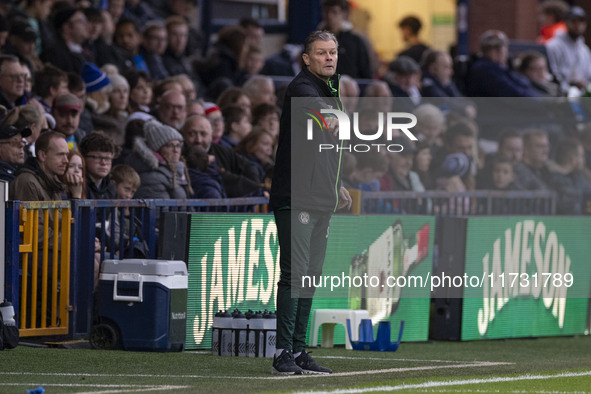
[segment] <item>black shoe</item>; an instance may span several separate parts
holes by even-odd
[[[296,365],[302,369],[305,374],[332,374],[332,370],[328,368],[318,365],[312,357],[303,349],[302,352],[295,360]]]
[[[299,375],[304,374],[302,370],[296,363],[293,356],[292,352],[286,349],[281,353],[279,357],[274,356],[272,368],[271,373],[277,375]]]

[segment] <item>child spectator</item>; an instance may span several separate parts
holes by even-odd
[[[501,156],[495,159],[492,165],[492,181],[494,190],[517,190],[518,188],[514,182],[515,177],[513,168],[513,164],[511,160]]]
[[[116,189],[110,181],[109,174],[111,170],[113,159],[118,156],[119,149],[112,139],[101,131],[95,131],[83,138],[80,144],[79,149],[85,160],[87,172],[87,183],[86,194],[88,199],[114,199],[116,196]]]
[[[70,150],[68,154],[68,165],[65,173],[59,178],[66,188],[68,198],[73,198],[82,199],[86,198],[86,169],[84,160],[82,156],[78,151]]]
[[[280,114],[277,106],[264,103],[257,106],[252,110],[253,122],[253,126],[260,126],[272,135],[275,140],[277,139],[279,132],[279,124]]]
[[[150,104],[152,100],[153,93],[152,88],[152,81],[148,74],[144,71],[134,70],[124,74],[125,79],[128,81],[130,90],[129,97],[129,104],[128,111],[130,114],[138,111],[148,113],[150,112]]]
[[[274,164],[272,158],[273,152],[274,138],[265,130],[259,127],[257,127],[239,142],[235,150],[239,153],[247,157],[256,167],[258,171],[261,183],[266,183],[270,184],[270,178],[268,175]]]
[[[212,143],[216,144],[220,143],[221,140],[224,133],[225,126],[225,122],[223,117],[222,112],[218,106],[210,102],[206,102],[204,105],[205,116],[209,121],[211,125],[212,131]]]
[[[252,128],[250,121],[250,114],[240,107],[236,106],[231,106],[223,109],[222,114],[223,114],[225,126],[224,133],[220,142],[221,145],[231,148],[235,148],[240,142],[244,138],[251,132]]]

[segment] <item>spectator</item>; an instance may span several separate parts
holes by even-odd
[[[31,135],[31,130],[27,128],[19,129],[13,126],[5,124],[1,124],[0,127],[0,179],[7,182],[14,181],[16,169],[25,163],[25,152],[23,148],[25,147],[25,139]]]
[[[445,116],[441,110],[432,104],[422,104],[416,108],[413,112],[417,119],[417,125],[415,126],[413,131],[419,140],[423,141],[430,146],[432,152],[437,152],[443,146],[441,137],[445,131],[446,125],[446,120]]]
[[[434,153],[433,160],[431,163],[431,170],[435,173],[440,169],[443,162],[449,154],[462,153],[469,159],[471,167],[474,158],[474,154],[476,147],[476,134],[474,130],[468,122],[458,122],[457,124],[450,126],[443,136],[443,148]],[[463,158],[460,158],[462,166],[461,166],[463,170]]]
[[[252,107],[251,102],[249,96],[245,93],[243,89],[236,87],[231,87],[223,92],[219,97],[216,102],[217,106],[222,109],[228,106],[234,105],[238,106],[242,108],[250,113]]]
[[[186,137],[187,149],[195,145],[199,146],[208,152],[209,155],[213,156],[222,174],[223,184],[229,198],[242,197],[249,195],[260,195],[260,188],[257,169],[244,157],[236,153],[231,149],[220,145],[212,143],[212,131],[211,124],[204,116],[194,115],[188,119],[182,130],[183,135]]]
[[[177,79],[173,77],[168,77],[163,80],[156,82],[153,87],[153,105],[157,105],[162,95],[170,90],[176,90],[184,94],[183,87]]]
[[[585,11],[580,7],[574,5],[566,15],[566,22],[567,32],[557,33],[554,38],[548,41],[546,45],[550,67],[564,92],[568,91],[572,85],[580,90],[584,89],[591,80],[591,52],[585,43],[584,36],[587,26],[587,16]]]
[[[421,101],[421,96],[418,88],[420,83],[420,66],[412,59],[406,56],[402,56],[395,59],[389,66],[389,71],[384,78],[388,83],[393,96],[400,99],[394,100],[395,110],[403,112],[411,112]]]
[[[254,165],[258,171],[260,183],[270,184],[270,179],[269,175],[274,165],[272,158],[273,153],[274,139],[268,132],[261,128],[258,127],[254,129],[240,141],[235,150],[249,159]]]
[[[204,107],[205,115],[209,121],[211,125],[212,129],[212,143],[216,144],[220,143],[224,134],[225,126],[225,121],[222,112],[218,106],[213,103],[207,102]]]
[[[523,159],[523,138],[521,134],[517,129],[509,128],[502,132],[499,138],[499,144],[497,152],[487,155],[485,159],[485,164],[482,170],[478,172],[477,183],[479,189],[491,189],[493,185],[492,183],[493,177],[493,170],[492,165],[497,159],[502,158],[509,160],[512,165],[512,172],[514,172],[514,167]]]
[[[250,44],[247,48],[245,56],[244,67],[242,71],[238,85],[243,85],[245,81],[254,76],[260,74],[264,66],[265,61],[263,52],[261,48]]]
[[[219,31],[217,40],[208,56],[205,60],[196,62],[195,66],[201,80],[209,87],[218,80],[223,78],[227,78],[235,84],[238,80],[239,76],[239,70],[242,68],[245,49],[246,33],[241,27],[235,26],[225,26]]]
[[[269,77],[256,75],[252,77],[244,84],[243,89],[245,93],[250,99],[250,107],[253,108],[258,105],[264,103],[272,105],[276,105],[276,98],[273,80]]]
[[[111,83],[112,89],[109,95],[109,110],[104,114],[114,120],[117,125],[123,132],[124,125],[129,115],[128,111],[129,103],[129,93],[130,89],[128,81],[124,77],[117,73],[108,73],[108,76]],[[123,142],[123,136],[121,132],[120,138],[114,138],[117,145],[121,145]]]
[[[429,170],[432,158],[431,148],[429,144],[424,141],[419,141],[416,145],[416,151],[414,159],[413,166],[412,170],[418,175],[421,182],[424,186],[426,190],[431,190],[435,188],[434,180],[432,174]]]
[[[252,112],[253,120],[253,126],[260,126],[270,134],[274,137],[274,141],[277,141],[278,136],[279,132],[279,108],[276,106],[263,103],[253,108]]]
[[[140,46],[142,39],[139,29],[133,20],[129,19],[122,19],[117,22],[113,38],[115,49],[117,52],[111,64],[115,64],[120,72],[124,73],[130,70],[136,69],[148,72],[149,70],[144,58],[140,53]],[[107,64],[109,61],[103,61],[102,65]]]
[[[538,42],[542,43],[546,43],[557,34],[566,32],[567,30],[564,20],[565,15],[568,11],[569,7],[567,3],[561,0],[548,0],[541,3],[538,7],[538,20],[541,26],[541,32],[537,39]]]
[[[37,34],[34,28],[27,22],[20,20],[15,20],[12,23],[9,33],[8,42],[3,49],[3,53],[15,55],[31,69],[36,72],[41,69],[43,65],[37,54],[36,48]]]
[[[369,100],[362,100],[362,104],[365,106],[369,105],[373,107],[376,112],[384,112],[384,113],[392,111],[393,103],[393,95],[388,83],[384,81],[372,80],[367,86],[364,91],[363,94],[364,97],[373,98]]]
[[[471,118],[475,118],[476,114],[476,109],[474,103],[466,99],[462,99],[463,95],[459,91],[452,79],[453,75],[453,62],[450,55],[442,51],[432,50],[425,53],[422,64],[423,71],[421,89],[421,93],[423,97],[441,97],[435,102],[440,106],[445,106],[454,111],[464,116]]]
[[[220,142],[220,145],[233,149],[252,131],[252,125],[250,122],[250,117],[248,113],[238,106],[230,106],[224,108],[222,112],[225,126],[224,133]]]
[[[515,177],[513,166],[513,162],[509,159],[501,156],[493,160],[492,166],[492,190],[519,190],[518,186],[514,183]]]
[[[556,97],[562,95],[560,88],[558,85],[550,81],[550,75],[548,70],[545,56],[537,51],[529,51],[521,54],[518,70],[523,75],[528,78],[533,88],[541,94],[539,95]]]
[[[194,115],[198,115],[205,116],[204,102],[200,99],[195,99],[197,100],[192,100],[187,103],[187,118],[190,116]],[[222,133],[220,134],[220,138],[223,133],[223,129],[222,128]]]
[[[180,16],[186,19],[189,24],[189,35],[185,55],[190,57],[195,55],[199,56],[203,53],[204,45],[204,39],[200,31],[195,28],[191,27],[189,18],[193,15],[198,2],[191,0],[169,0],[165,1],[166,5],[166,10],[161,15],[161,19],[165,19],[171,16]]]
[[[119,149],[111,137],[102,132],[94,131],[86,136],[80,143],[80,152],[84,158],[86,165],[87,180],[86,196],[90,199],[112,199],[116,198],[116,190],[110,179],[109,174],[111,170],[113,160],[119,155]]]
[[[352,114],[357,109],[358,101],[359,103],[360,90],[359,86],[356,80],[347,75],[341,75],[340,80],[340,88],[341,100],[345,109],[348,114]]]
[[[165,52],[162,57],[163,64],[171,76],[182,74],[187,74],[192,80],[196,80],[193,75],[192,67],[187,56],[184,54],[187,46],[189,34],[189,26],[185,18],[181,16],[171,16],[166,19],[166,25],[168,44]]]
[[[152,82],[150,77],[145,71],[134,70],[124,74],[125,79],[128,81],[130,90],[129,95],[129,103],[128,112],[131,113],[139,111],[149,113],[151,108],[149,106],[152,100],[153,91],[152,90]]]
[[[76,151],[70,150],[68,154],[68,165],[65,173],[60,176],[60,180],[66,187],[66,193],[68,198],[86,198],[86,169],[84,159],[80,153]],[[72,182],[73,179],[81,179],[81,182]]]
[[[528,190],[550,190],[552,185],[552,178],[548,167],[549,147],[549,141],[547,133],[541,130],[529,130],[523,134],[523,161],[514,166],[516,178],[516,183],[522,188]]]
[[[25,75],[21,65],[17,57],[12,55],[0,55],[0,104],[9,110],[13,108],[17,105],[23,104],[23,100],[25,83]]]
[[[8,37],[9,27],[5,17],[0,12],[0,48],[4,46],[6,43]]]
[[[468,77],[468,95],[474,97],[535,97],[540,95],[531,85],[525,77],[508,69],[507,65],[508,53],[508,38],[503,32],[496,30],[488,30],[480,36],[480,49],[483,56],[475,61],[470,70]]]
[[[183,93],[177,90],[169,90],[162,95],[159,100],[156,109],[156,118],[161,122],[166,125],[173,127],[178,130],[182,128],[186,118],[186,99]]]
[[[260,48],[263,44],[264,30],[263,28],[257,20],[252,18],[241,18],[238,23],[241,28],[243,28],[246,34],[246,45]]]
[[[151,79],[158,81],[170,76],[164,65],[162,58],[167,46],[167,33],[163,24],[157,21],[151,21],[145,26],[143,33],[143,40],[140,49],[140,54],[143,58],[149,71]]]
[[[558,171],[552,174],[552,184],[557,192],[557,205],[556,209],[558,214],[580,215],[584,213],[584,198],[591,198],[591,185],[585,177],[582,171],[584,167],[584,150],[580,142],[574,139],[566,139],[559,142],[556,151],[556,162]]]
[[[388,162],[386,157],[381,154],[361,154],[359,155],[351,155],[349,159],[353,158],[355,165],[349,172],[346,186],[354,189],[358,189],[366,191],[382,191],[380,179],[388,172]]]
[[[335,35],[339,43],[338,48],[339,61],[337,64],[337,74],[345,74],[357,79],[361,78],[368,79],[372,79],[372,70],[369,53],[365,43],[361,36],[352,30],[352,25],[348,22],[349,10],[349,2],[346,0],[324,0],[322,10],[324,27]]]
[[[194,81],[185,74],[178,74],[171,78],[176,81],[181,85],[183,94],[184,94],[187,101],[196,100],[197,98],[197,92]]]
[[[189,149],[186,158],[189,176],[194,193],[193,198],[200,199],[220,199],[227,198],[220,171],[214,159],[210,162],[208,153],[201,146],[195,145]]]
[[[70,93],[66,93],[57,97],[52,110],[52,114],[56,121],[55,131],[59,132],[65,136],[68,144],[68,149],[73,150],[78,150],[78,145],[86,134],[86,131],[79,129],[80,115],[82,106],[77,97]]]
[[[90,113],[100,115],[105,113],[109,108],[108,97],[112,88],[110,84],[110,80],[106,74],[93,64],[89,63],[86,63],[83,68],[82,75],[86,88],[86,105]]]
[[[154,118],[150,115],[142,112],[131,114],[125,127],[125,131],[124,140],[122,147],[121,152],[117,158],[113,162],[114,165],[123,164],[125,158],[133,152],[133,148],[134,142],[137,137],[144,138],[143,126],[145,122]]]
[[[402,146],[402,151],[395,153],[388,153],[389,164],[387,172],[380,178],[380,190],[387,191],[393,190],[398,191],[414,191],[421,192],[426,190],[421,182],[419,175],[412,170],[414,158],[417,149],[410,143],[406,137],[397,137],[391,141]]]
[[[31,132],[27,136],[23,136],[25,139],[25,158],[27,158],[34,155],[34,148],[35,142],[38,138],[43,130],[47,130],[47,122],[41,111],[38,107],[29,104],[22,106],[16,107],[8,113],[3,120],[3,124],[16,127],[19,130],[23,130],[27,129]]]
[[[25,161],[25,165],[16,172],[14,181],[10,183],[9,192],[11,200],[30,201],[51,201],[60,200],[65,197],[65,189],[59,178],[67,169],[69,152],[67,143],[64,136],[60,133],[56,132],[48,132],[42,134],[36,142],[36,157],[31,157]],[[82,182],[82,178],[76,181]]]
[[[135,196],[139,198],[170,199],[187,199],[191,194],[185,170],[185,166],[181,159],[181,151],[183,144],[183,137],[178,131],[171,127],[154,120],[150,120],[144,124],[144,131],[145,139],[137,138],[134,143],[133,153],[124,162],[132,167],[140,174],[141,184]]]
[[[50,64],[46,64],[43,68],[35,73],[34,82],[34,92],[36,97],[43,106],[46,112],[50,114],[54,100],[60,95],[68,92],[68,75],[61,70]]]
[[[48,21],[53,3],[53,1],[43,0],[27,0],[25,3],[25,10],[28,17],[27,21],[33,28],[37,34],[36,47],[36,54],[39,55],[48,48],[52,48],[55,41],[55,36],[53,30]]]
[[[302,47],[299,45],[289,44],[285,44],[280,52],[266,59],[263,69],[262,69],[260,74],[274,76],[272,75],[285,76],[296,76],[301,70],[301,57]]]
[[[54,28],[57,33],[55,45],[51,48],[46,48],[42,55],[43,60],[52,64],[66,72],[70,72],[81,73],[85,61],[93,62],[92,54],[88,51],[84,49],[82,45],[88,37],[87,20],[83,12],[71,6],[64,6],[57,10],[53,18]]]
[[[414,60],[417,63],[421,63],[424,52],[428,50],[428,46],[421,42],[419,38],[419,33],[422,27],[420,19],[415,16],[407,16],[400,21],[398,25],[404,42],[407,48],[399,53],[398,56],[407,56]]]
[[[125,0],[125,8],[123,13],[123,17],[131,19],[135,22],[137,26],[143,26],[147,23],[152,20],[157,19],[157,17],[153,10],[147,2],[139,0]]]

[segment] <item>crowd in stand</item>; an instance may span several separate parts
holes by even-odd
[[[8,2],[0,2],[0,103],[5,109],[0,130],[0,179],[9,181],[11,200],[54,200],[66,198],[116,199],[143,198],[169,199],[268,196],[285,87],[274,83],[273,76],[294,76],[301,70],[300,45],[290,44],[266,60],[261,47],[265,32],[256,20],[245,18],[237,26],[224,26],[206,54],[202,35],[187,19],[196,5],[192,0],[108,0],[104,10],[92,1],[25,0],[19,7]],[[340,89],[346,111],[360,113],[360,127],[375,131],[378,111],[412,112],[417,118],[416,143],[397,135],[394,141],[405,149],[398,154],[346,155],[343,162],[344,181],[349,187],[381,191],[470,190],[557,190],[559,213],[576,214],[586,212],[585,196],[591,197],[591,126],[586,124],[585,105],[572,105],[572,117],[580,116],[579,128],[546,130],[541,124],[500,128],[486,138],[494,143],[484,150],[477,97],[569,97],[589,95],[587,87],[591,81],[591,53],[582,38],[587,26],[586,11],[557,0],[544,1],[540,6],[542,52],[528,51],[509,57],[509,38],[501,31],[489,30],[480,37],[480,51],[461,74],[454,75],[454,61],[450,54],[429,48],[420,38],[421,21],[412,15],[400,20],[398,32],[408,46],[390,62],[380,61],[368,38],[355,30],[348,20],[350,10],[347,0],[324,0],[321,28],[332,31],[340,42],[337,72],[342,75]]]

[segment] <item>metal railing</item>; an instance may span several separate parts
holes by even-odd
[[[411,192],[362,192],[360,198],[360,214],[405,214],[451,216],[480,215],[556,215],[556,197],[554,191],[490,191],[480,190],[475,191],[452,193],[441,191]]]

